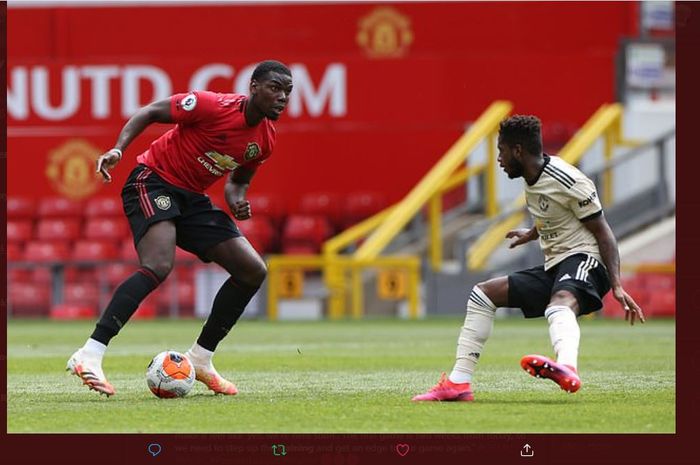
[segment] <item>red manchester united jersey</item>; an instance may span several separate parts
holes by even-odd
[[[256,126],[250,128],[246,123],[244,113],[247,97],[237,94],[224,94],[205,91],[195,91],[190,93],[177,94],[171,97],[171,114],[177,125],[154,141],[148,150],[137,157],[137,161],[149,167],[166,181],[180,188],[198,192],[202,192],[221,177],[242,166],[253,171],[266,159],[271,155],[275,141],[275,130],[271,121],[265,118]]]

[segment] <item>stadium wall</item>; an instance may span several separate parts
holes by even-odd
[[[583,122],[602,103],[614,100],[614,58],[621,37],[637,34],[637,3],[505,3],[342,4],[322,5],[303,4],[53,8],[10,8],[8,12],[8,187],[9,195],[86,197],[117,194],[130,169],[125,165],[115,172],[115,182],[105,186],[92,173],[92,159],[112,145],[122,124],[138,107],[154,99],[196,87],[220,91],[244,91],[253,63],[271,57],[292,64],[296,87],[288,111],[278,124],[278,145],[273,157],[254,181],[254,191],[282,193],[292,209],[302,192],[325,191],[344,194],[359,190],[382,191],[391,202],[403,196],[437,160],[465,128],[494,98],[514,101],[517,113],[536,113],[543,119],[548,140],[561,138]],[[128,164],[165,127],[151,128],[126,153]],[[223,182],[213,188],[213,198],[220,198]]]

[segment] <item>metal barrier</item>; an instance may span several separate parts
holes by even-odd
[[[344,280],[351,279],[351,316],[356,319],[362,318],[364,314],[362,281],[360,276],[364,270],[369,269],[390,270],[405,273],[406,277],[405,287],[408,304],[408,312],[410,319],[418,318],[419,289],[420,285],[420,258],[413,256],[400,256],[380,257],[365,261],[359,261],[346,256],[339,256],[332,258],[330,264],[327,257],[316,255],[274,255],[268,257],[268,318],[273,321],[278,319],[281,288],[285,286],[283,276],[286,272],[290,272],[322,270],[331,265],[334,271],[342,274]],[[336,319],[343,317],[344,313],[337,313],[337,309],[329,308],[329,318]],[[333,289],[329,288],[330,294],[328,298],[332,298]]]
[[[430,254],[430,266],[437,271],[442,265],[442,195],[464,184],[469,178],[484,174],[486,193],[484,201],[486,214],[493,217],[499,213],[496,198],[496,141],[499,124],[510,112],[513,106],[511,102],[497,101],[490,105],[476,121],[452,146],[438,162],[403,200],[363,221],[327,241],[320,256],[272,256],[268,258],[268,309],[271,320],[277,318],[280,286],[280,271],[298,268],[306,270],[322,270],[325,285],[328,290],[328,316],[333,319],[345,317],[349,289],[352,316],[358,318],[364,313],[361,307],[362,298],[361,271],[367,268],[402,268],[407,270],[409,283],[408,298],[410,307],[409,314],[413,317],[417,316],[418,290],[420,283],[420,259],[415,257],[378,256],[424,206],[428,206]],[[487,144],[487,162],[458,169],[484,140]],[[352,256],[341,255],[342,251],[369,235],[369,237]]]

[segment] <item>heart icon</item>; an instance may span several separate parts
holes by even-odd
[[[395,448],[396,452],[402,457],[406,456],[410,450],[410,446],[407,444],[397,444]]]

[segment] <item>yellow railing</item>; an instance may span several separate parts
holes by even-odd
[[[624,139],[622,133],[622,123],[623,107],[619,104],[604,104],[599,108],[576,134],[559,152],[559,157],[572,164],[577,164],[585,154],[599,138],[603,137],[604,147],[604,155],[606,163],[613,158],[615,145],[634,146],[639,142]],[[506,233],[523,222],[525,218],[525,197],[524,192],[510,204],[505,210],[515,212],[488,228],[468,251],[467,265],[470,270],[483,270],[489,257],[503,241]],[[612,200],[612,173],[610,169],[604,173],[603,182],[603,192],[601,198],[604,205],[609,205]]]
[[[276,255],[268,257],[268,319],[277,320],[279,313],[279,295],[284,284],[281,280],[282,274],[288,270],[300,270],[307,271],[322,270],[330,265],[336,271],[342,274],[344,281],[349,277],[351,281],[351,301],[352,317],[359,320],[364,314],[362,276],[363,271],[370,269],[399,271],[404,273],[407,277],[405,289],[408,303],[408,316],[413,319],[418,317],[420,278],[420,258],[415,256],[398,256],[378,257],[374,259],[365,261],[359,261],[347,256],[337,256],[330,259],[326,256],[310,255]],[[333,313],[333,309],[329,309],[329,316],[334,320],[345,315]],[[329,288],[329,300],[331,300],[333,289]]]
[[[465,134],[461,136],[420,182],[403,200],[344,231],[324,244],[321,256],[273,256],[268,259],[268,309],[271,320],[277,318],[281,272],[286,269],[322,270],[325,285],[328,291],[328,314],[332,320],[346,316],[346,303],[350,296],[352,317],[360,317],[362,313],[362,290],[361,273],[367,268],[384,269],[404,269],[408,274],[408,288],[409,316],[417,316],[418,291],[420,282],[420,258],[414,257],[378,256],[382,251],[420,209],[427,205],[428,211],[430,254],[430,264],[435,269],[440,269],[442,262],[442,196],[453,189],[464,185],[467,180],[483,173],[485,177],[485,210],[488,216],[498,215],[498,207],[496,199],[496,140],[499,123],[511,112],[512,103],[505,101],[497,101],[490,105]],[[485,140],[487,144],[487,162],[459,169],[471,153]],[[371,235],[353,256],[341,255],[342,250]]]
[[[414,215],[435,195],[439,193],[442,186],[447,182],[451,175],[467,158],[481,142],[496,134],[499,122],[508,115],[512,107],[511,102],[498,101],[493,103],[469,129],[463,136],[458,139],[448,151],[427,174],[391,212],[355,253],[355,258],[359,260],[368,260],[378,256],[390,242],[403,228]],[[496,211],[495,203],[490,207]],[[494,193],[496,186],[492,186]]]

